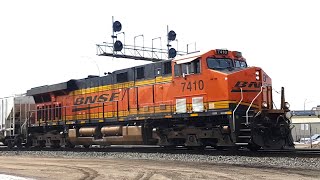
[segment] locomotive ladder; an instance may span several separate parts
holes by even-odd
[[[237,135],[237,139],[235,144],[240,146],[244,146],[248,145],[251,139],[251,129],[245,122],[241,122],[239,125],[239,129]]]
[[[253,103],[262,92],[263,90],[263,86],[261,86],[261,90],[259,92],[252,101],[249,106],[246,112],[245,116],[242,116],[241,121],[238,128],[239,128],[239,130],[237,134],[237,140],[235,144],[237,145],[241,145],[243,146],[248,145],[251,139],[251,128],[249,125],[249,117],[250,119],[254,117],[254,110],[251,110],[251,105],[252,107]]]
[[[246,117],[245,115],[246,119],[246,124],[249,124],[249,117],[253,117],[254,116],[249,116],[248,114],[251,107],[253,103],[262,92],[264,87],[265,86],[261,86],[261,90],[260,91],[255,97],[252,101],[246,112]]]
[[[247,146],[251,140],[251,128],[249,124],[247,123],[246,122],[246,118],[253,118],[254,116],[254,110],[249,110],[247,113],[249,114],[246,116],[242,116],[238,121],[237,130],[235,131],[236,135],[236,143],[234,144],[241,146]]]
[[[242,102],[243,100],[243,91],[241,87],[240,90],[241,94],[241,98],[240,100],[235,108],[232,113],[233,131],[235,134],[236,132],[236,142],[235,144],[240,146],[244,146],[248,145],[249,142],[251,137],[251,130],[244,121],[245,121],[244,116],[243,116],[239,119],[236,122],[235,117],[235,113]]]

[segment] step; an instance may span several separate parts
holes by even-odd
[[[247,117],[250,118],[255,116],[241,116],[243,117]]]
[[[237,145],[242,146],[246,146],[250,143],[241,143],[237,142],[239,143],[234,143]]]
[[[251,132],[251,129],[239,129],[239,131],[244,132]]]
[[[245,139],[250,139],[252,137],[250,136],[238,136],[238,138]]]

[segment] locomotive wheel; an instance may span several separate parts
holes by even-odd
[[[56,141],[52,141],[52,143],[51,148],[60,148],[61,147],[60,142],[61,141],[54,140]]]
[[[68,141],[65,146],[67,148],[74,148],[76,146],[74,145]]]
[[[4,140],[3,143],[4,146],[8,146],[7,141],[8,140]]]
[[[57,149],[61,147],[60,144],[54,144],[49,147]]]
[[[223,146],[214,146],[215,149],[219,151],[221,151],[225,149],[225,147]]]
[[[187,146],[187,149],[190,150],[202,151],[205,150],[206,146]]]
[[[239,150],[240,148],[237,146],[229,146],[228,145],[227,150],[233,152],[231,151],[235,151],[235,152]]]
[[[25,149],[26,148],[30,148],[32,146],[32,142],[29,140],[30,141],[26,141],[28,142],[24,144]]]
[[[71,144],[67,145],[66,144],[66,148],[75,148],[75,145]]]
[[[87,149],[88,148],[90,148],[90,145],[83,145],[83,147]]]
[[[167,145],[163,146],[159,146],[167,150],[173,150],[177,147],[174,145]]]
[[[14,144],[20,149],[23,147],[22,142],[23,141],[21,137],[16,137],[14,141],[15,141]]]
[[[247,148],[251,151],[257,151],[261,149],[261,147],[255,144],[250,143]]]
[[[7,139],[6,142],[8,149],[12,149],[14,146],[13,142],[9,139]]]
[[[20,149],[23,147],[22,142],[20,142],[16,144],[17,148]]]
[[[46,141],[43,140],[39,142],[39,148],[45,148],[46,146]]]

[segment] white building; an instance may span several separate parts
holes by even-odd
[[[302,138],[308,138],[315,134],[320,134],[320,117],[318,113],[319,111],[315,109],[311,110],[303,111],[292,111],[293,115],[291,119],[292,121],[293,127],[292,132],[293,138],[295,141],[299,141]]]

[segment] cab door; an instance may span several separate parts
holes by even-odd
[[[186,59],[174,62],[173,87],[174,85],[174,97],[176,108],[176,113],[185,113],[202,112],[205,110],[206,94],[204,90],[204,81],[202,78],[201,69],[201,59],[198,57],[194,58]]]

